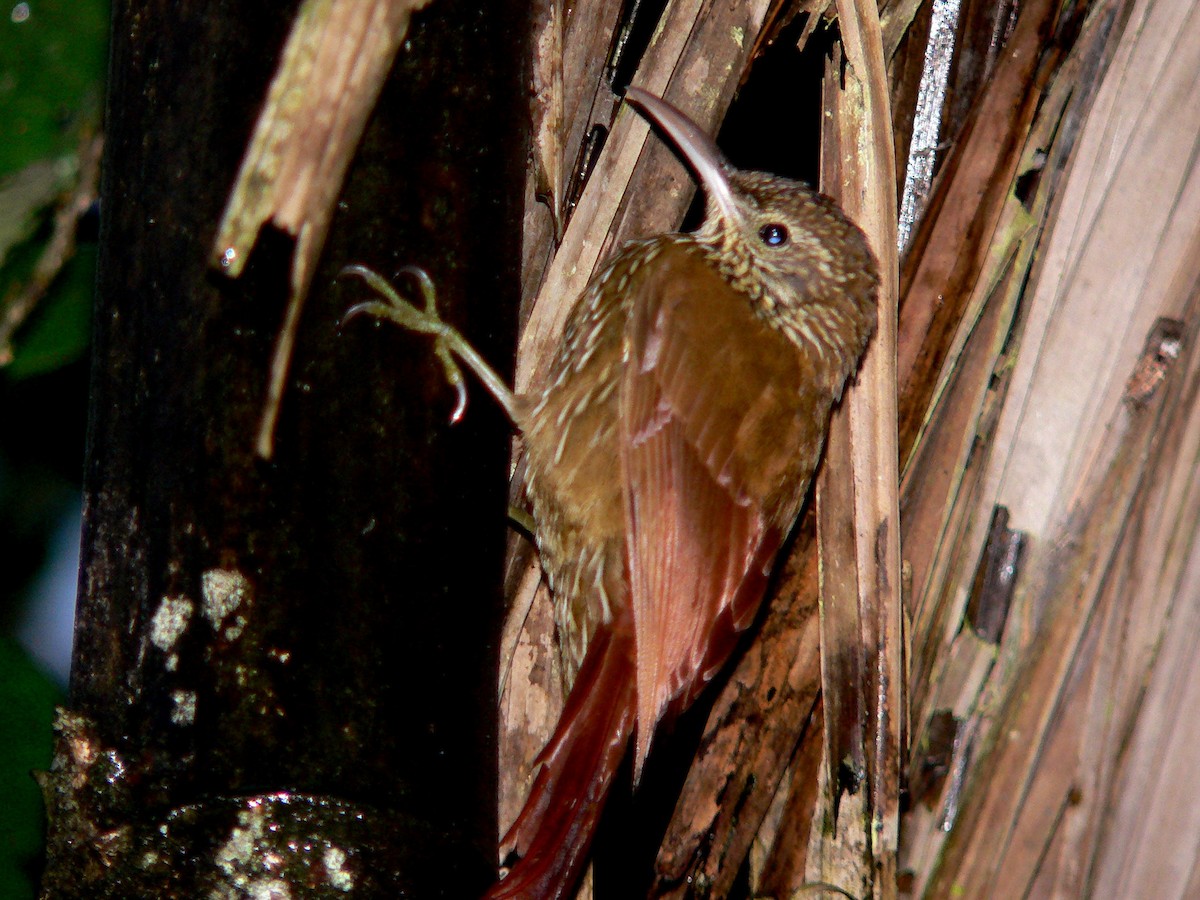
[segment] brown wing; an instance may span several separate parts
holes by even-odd
[[[665,243],[657,259],[630,278],[629,354],[621,394],[621,467],[626,490],[626,538],[635,629],[638,725],[636,772],[640,772],[657,721],[691,702],[728,656],[737,633],[750,623],[761,599],[767,572],[781,538],[796,514],[819,450],[820,427],[829,402],[821,410],[807,361],[790,342],[755,316],[748,299],[731,288],[691,245]]]

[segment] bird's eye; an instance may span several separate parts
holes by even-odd
[[[760,239],[767,245],[773,247],[778,247],[787,243],[789,235],[786,227],[781,224],[776,223],[772,223],[764,226],[760,229],[759,234]]]

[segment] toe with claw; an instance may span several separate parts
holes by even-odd
[[[457,402],[451,416],[451,423],[460,422],[466,410],[467,398],[465,379],[458,362],[464,362],[480,379],[514,421],[515,399],[511,391],[458,331],[441,319],[436,308],[436,289],[429,275],[417,266],[404,266],[398,274],[410,276],[416,283],[424,302],[424,310],[419,309],[403,297],[396,288],[376,272],[364,266],[355,264],[343,268],[339,275],[360,277],[381,299],[356,304],[348,310],[342,320],[342,324],[361,314],[392,321],[409,330],[432,335],[435,341],[435,354],[441,362],[448,382],[456,390]]]

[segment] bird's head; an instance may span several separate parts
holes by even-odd
[[[765,173],[740,170],[731,165],[706,133],[674,106],[637,87],[629,87],[625,97],[663,132],[701,182],[708,199],[704,220],[694,236],[729,281],[748,298],[763,317],[798,341],[857,360],[874,326],[879,278],[877,264],[863,232],[846,217],[835,201],[797,181]]]

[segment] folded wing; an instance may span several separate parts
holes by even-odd
[[[654,264],[630,285],[632,305],[628,329],[628,355],[621,396],[621,459],[626,487],[626,536],[635,631],[637,685],[637,772],[641,771],[656,723],[690,704],[729,656],[738,633],[751,623],[765,589],[766,577],[779,543],[798,511],[818,454],[828,401],[822,405],[805,370],[809,360],[787,338],[759,318],[749,297],[731,287],[693,244],[666,242]],[[779,454],[779,446],[795,447],[795,453]]]

